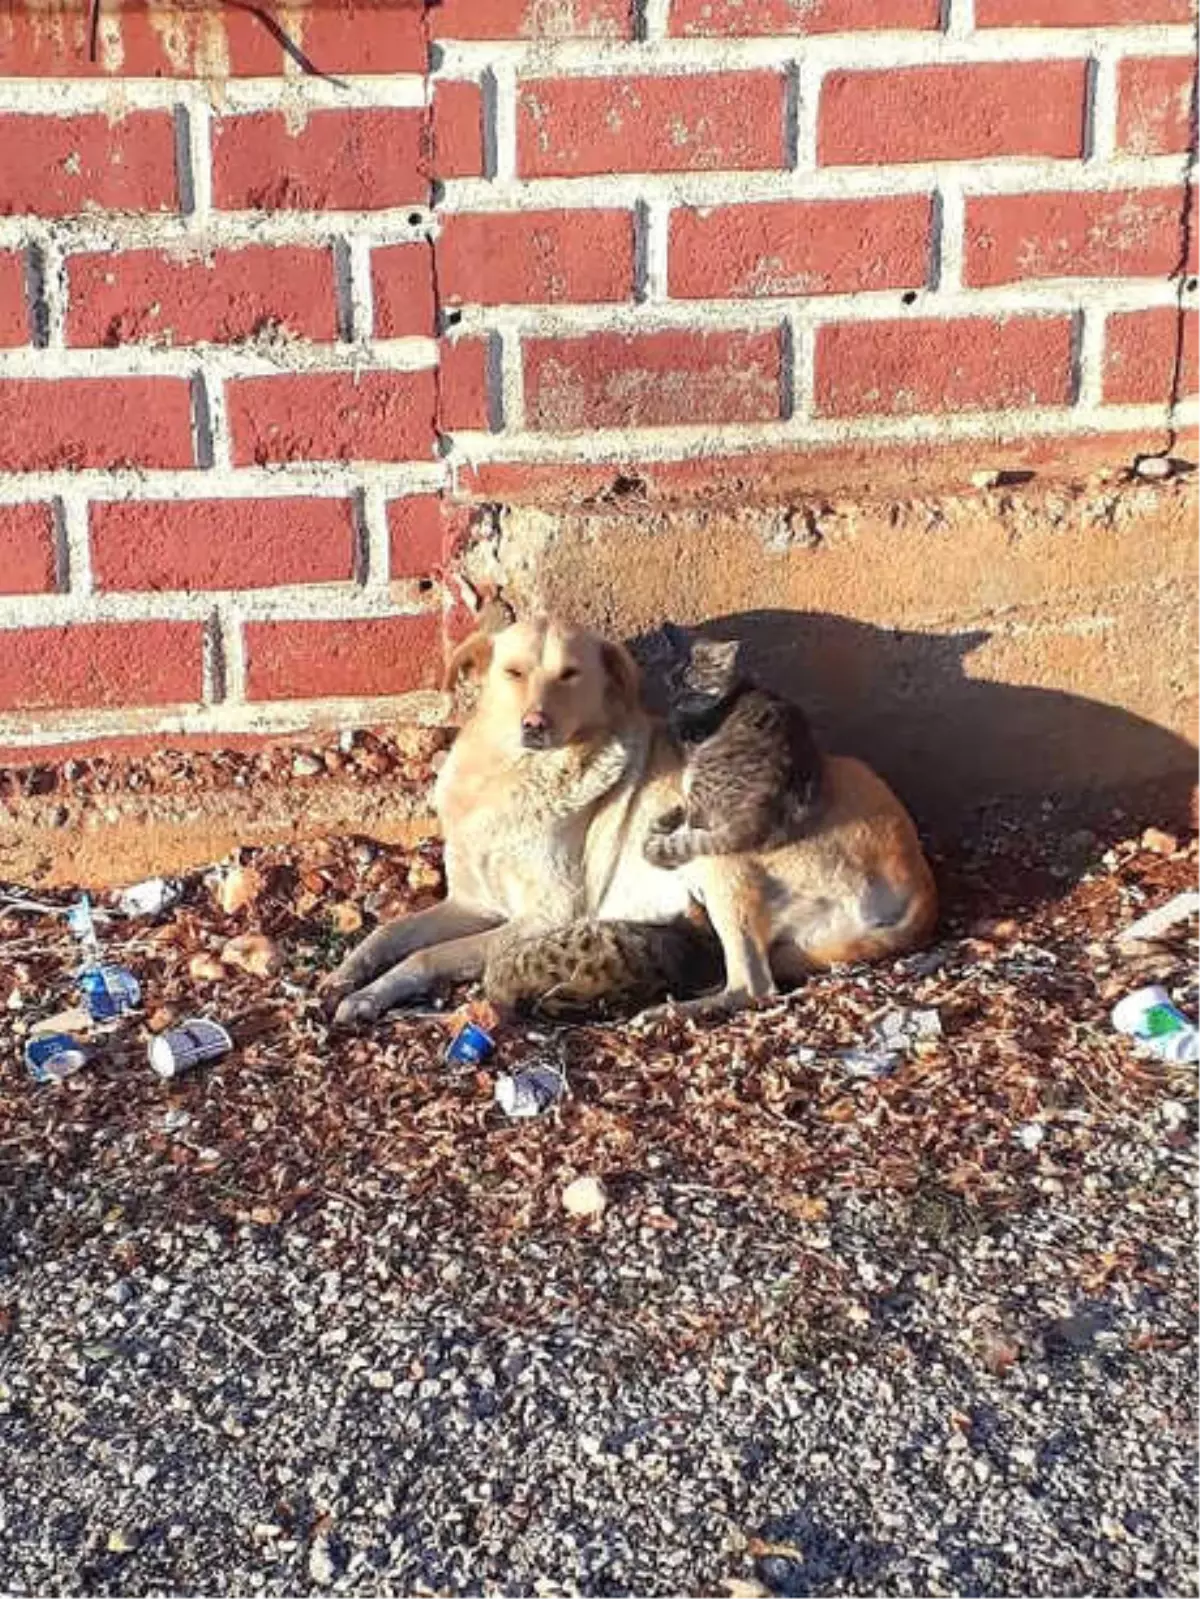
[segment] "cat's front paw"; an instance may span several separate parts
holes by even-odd
[[[685,809],[681,806],[677,806],[660,815],[651,823],[650,832],[652,836],[673,833],[685,822]]]

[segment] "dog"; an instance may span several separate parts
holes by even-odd
[[[543,617],[513,624],[494,634],[475,633],[456,648],[447,667],[446,686],[452,690],[463,676],[479,679],[479,698],[456,740],[436,783],[434,801],[443,836],[448,895],[441,904],[374,930],[322,985],[325,999],[340,1024],[364,1023],[441,985],[478,978],[501,929],[514,937],[570,923],[588,910],[586,837],[593,810],[623,778],[644,744],[646,719],[640,708],[637,667],[623,647]]]
[[[697,1012],[733,1010],[831,964],[897,955],[918,946],[936,921],[936,890],[910,817],[887,785],[860,760],[825,757],[819,810],[804,838],[755,854],[700,857],[672,871],[649,863],[643,846],[658,817],[680,803],[683,759],[664,726],[641,705],[637,667],[624,647],[541,617],[465,641],[450,659],[448,685],[470,672],[482,674],[481,694],[439,777],[434,800],[445,838],[448,897],[442,904],[373,931],[327,980],[324,990],[340,1024],[365,1022],[442,984],[485,977],[485,991],[507,1005],[573,1014],[590,1002],[620,1002],[603,984],[611,981],[612,962],[571,963],[578,948],[596,949],[596,930],[607,929],[607,941],[633,938],[622,967],[643,959],[645,925],[691,927],[701,910],[721,944],[726,980],[719,994],[686,997],[684,1007]]]

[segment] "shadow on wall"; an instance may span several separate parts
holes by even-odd
[[[984,629],[945,634],[892,630],[821,612],[753,610],[717,617],[697,627],[704,636],[743,641],[746,666],[758,682],[804,705],[825,748],[866,758],[928,822],[940,830],[988,802],[1061,800],[1084,817],[1091,804],[1108,806],[1116,796],[1147,805],[1146,820],[1181,821],[1188,817],[1197,776],[1197,751],[1186,740],[1130,712],[1065,692],[979,680],[970,675],[969,657],[991,637]],[[650,679],[646,695],[652,703],[659,688]]]

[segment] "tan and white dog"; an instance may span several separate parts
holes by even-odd
[[[637,667],[624,649],[585,631],[542,618],[513,624],[494,636],[476,634],[458,648],[449,666],[449,683],[470,670],[482,673],[482,689],[439,777],[434,800],[444,836],[448,894],[444,903],[373,931],[327,980],[324,989],[340,1023],[364,1022],[447,983],[477,979],[500,950],[543,942],[546,951],[581,919],[644,924],[673,924],[703,907],[723,949],[726,983],[716,1003],[725,1008],[758,998],[818,967],[900,953],[920,943],[936,920],[936,890],[910,817],[885,784],[860,761],[828,757],[820,811],[805,838],[763,854],[702,857],[672,872],[650,865],[642,850],[654,820],[680,802],[682,757],[639,701]],[[519,1002],[537,1001],[533,991],[507,996]]]

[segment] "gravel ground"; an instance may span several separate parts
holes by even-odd
[[[215,884],[196,878],[168,916],[106,926],[105,949],[142,976],[147,1012],[105,1037],[97,1061],[63,1086],[35,1087],[19,1065],[30,1022],[71,1002],[72,944],[58,916],[1,908],[0,1127],[0,1586],[13,1593],[208,1592],[1178,1594],[1196,1593],[1194,1071],[1139,1062],[1105,1020],[1114,997],[1154,975],[1195,1010],[1190,944],[1122,964],[1110,935],[1196,877],[1196,844],[1075,834],[1065,841],[1013,827],[940,864],[949,909],[941,943],[889,968],[830,973],[787,1001],[719,1026],[581,1027],[562,1038],[573,1095],[537,1123],[507,1123],[491,1104],[492,1073],[445,1065],[446,1019],[397,1017],[365,1039],[331,1036],[309,1000],[313,979],[366,919],[437,894],[437,857],[342,841],[247,856]],[[144,1068],[145,1034],[198,1011],[226,1017],[239,1047],[229,1059],[169,1086]],[[879,1015],[903,1006],[937,1007],[944,1029],[879,1080],[851,1077],[836,1051],[865,1041]],[[567,1217],[561,1188],[582,1173],[604,1178],[610,1205],[600,1218]],[[228,940],[253,933],[272,941],[257,970],[242,970]],[[546,1044],[515,1026],[501,1035],[502,1066]]]

